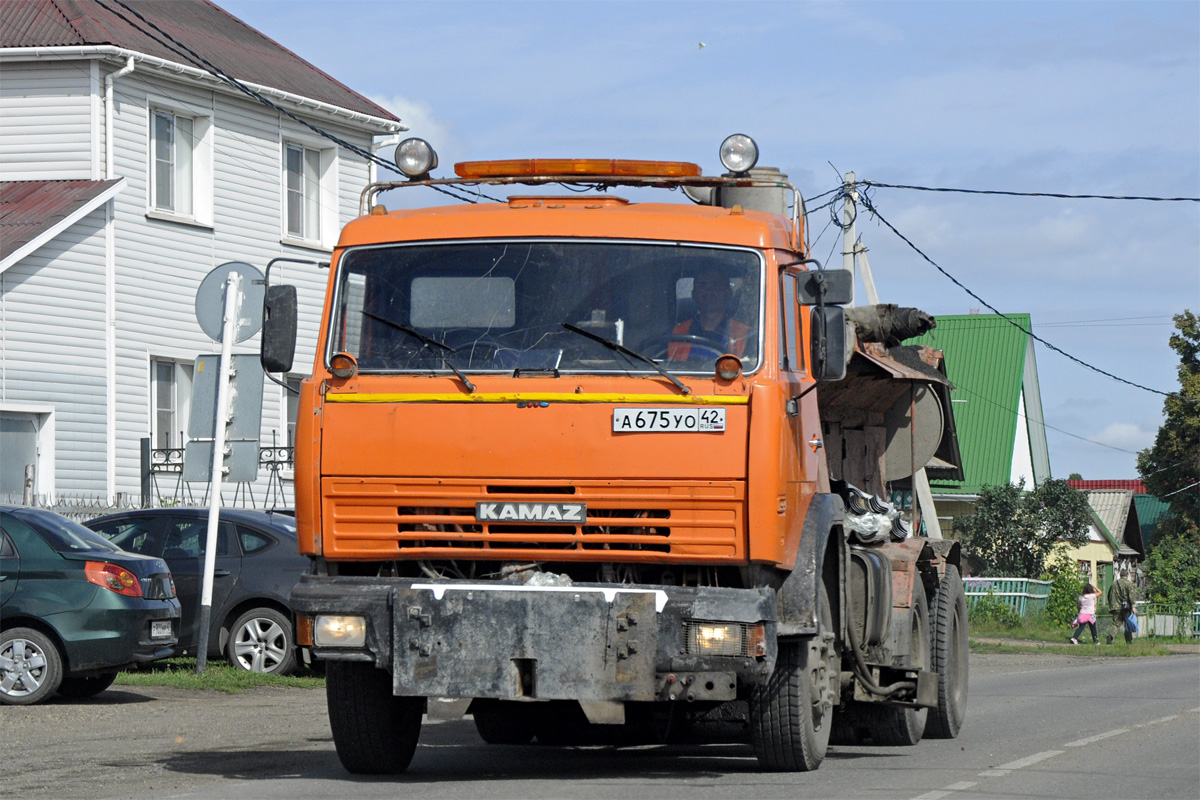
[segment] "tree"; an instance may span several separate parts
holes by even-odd
[[[1138,470],[1149,493],[1166,501],[1170,507],[1170,514],[1160,525],[1154,544],[1149,550],[1144,567],[1148,579],[1150,599],[1168,603],[1190,603],[1200,599],[1200,320],[1190,310],[1174,316],[1175,330],[1168,342],[1180,357],[1178,372],[1180,390],[1164,400],[1164,421],[1157,434],[1153,445],[1138,454]]]
[[[1042,575],[1047,558],[1060,543],[1075,547],[1085,543],[1092,514],[1085,495],[1071,488],[1063,480],[1049,480],[1027,493],[1022,479],[1019,483],[983,487],[974,514],[959,521],[959,540],[965,552],[984,564],[983,575],[1037,579]]]
[[[1157,434],[1154,445],[1138,454],[1138,471],[1149,493],[1169,503],[1171,514],[1160,526],[1158,537],[1183,534],[1200,526],[1200,320],[1191,312],[1186,310],[1173,318],[1177,331],[1170,336],[1169,344],[1180,356],[1178,374],[1180,390],[1164,400],[1164,421]]]

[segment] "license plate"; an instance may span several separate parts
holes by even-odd
[[[724,432],[726,425],[726,409],[722,407],[670,407],[666,408],[614,408],[612,432]]]
[[[151,639],[170,638],[173,634],[172,621],[151,621]]]

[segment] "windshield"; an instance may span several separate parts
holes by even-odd
[[[51,513],[41,513],[24,509],[15,509],[12,514],[25,522],[40,534],[42,538],[56,551],[60,553],[88,551],[104,551],[118,553],[123,551],[103,537],[78,523]]]
[[[579,372],[655,373],[654,366],[622,350],[631,350],[675,372],[712,372],[716,358],[727,352],[741,357],[745,373],[755,371],[760,359],[762,256],[754,250],[652,243],[534,240],[363,247],[347,251],[340,263],[330,352],[345,351],[357,358],[360,372],[504,372],[509,374]]]

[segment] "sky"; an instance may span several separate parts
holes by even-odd
[[[847,172],[877,183],[1041,193],[1200,197],[1200,2],[1138,2],[478,2],[217,0],[219,5],[360,93],[392,111],[438,150],[443,178],[457,161],[525,157],[599,157],[694,161],[710,176],[722,173],[717,146],[730,133],[747,133],[759,144],[761,165],[778,166],[809,199],[836,189]],[[879,187],[868,195],[881,216],[960,283],[1002,313],[1030,313],[1035,334],[1074,357],[1144,389],[1103,376],[1037,343],[1036,355],[1053,477],[1136,479],[1136,452],[1151,445],[1164,416],[1162,393],[1178,390],[1178,356],[1169,348],[1173,314],[1200,310],[1200,203],[1034,198],[920,192]],[[918,307],[934,315],[989,311],[863,209],[856,224],[882,301]],[[831,267],[841,266],[842,237],[818,199],[809,203],[812,254]]]

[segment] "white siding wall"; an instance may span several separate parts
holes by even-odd
[[[0,84],[0,175],[5,180],[56,179],[93,179],[93,142],[91,133],[92,111],[92,85],[89,62],[85,60],[62,61],[49,60],[19,64],[5,63]]]
[[[139,488],[139,440],[150,431],[149,359],[155,357],[188,358],[220,350],[200,329],[194,314],[195,292],[205,274],[227,261],[244,261],[264,271],[270,258],[282,256],[328,261],[329,251],[282,244],[282,140],[288,137],[283,124],[296,125],[276,111],[246,99],[170,84],[154,83],[155,75],[138,71],[116,84],[122,101],[114,118],[116,173],[129,181],[117,205],[117,491],[137,492]],[[167,95],[185,110],[212,116],[211,152],[197,154],[211,159],[213,208],[211,227],[147,218],[148,97]],[[297,373],[308,373],[329,271],[286,262],[272,269],[272,281],[296,283],[300,299]],[[357,213],[358,196],[367,179],[367,167],[360,157],[339,152],[338,228]],[[286,414],[278,387],[268,381],[264,393],[262,441],[286,443]],[[318,121],[317,125],[364,148],[369,147],[369,135]],[[236,346],[234,352],[257,353],[258,336]],[[262,474],[255,494],[261,499],[268,475]]]
[[[0,399],[9,404],[49,404],[55,408],[55,491],[61,495],[104,496],[106,489],[106,385],[104,339],[104,208],[90,214],[47,245],[0,274],[0,324],[3,354]]]
[[[115,306],[115,492],[140,492],[140,442],[151,430],[150,359],[157,357],[189,361],[220,348],[200,330],[193,307],[197,286],[210,270],[226,261],[245,261],[264,271],[270,258],[281,256],[329,261],[329,250],[283,242],[282,141],[300,141],[336,152],[336,207],[322,210],[337,217],[336,230],[357,214],[359,195],[370,175],[363,159],[322,139],[277,111],[244,98],[177,81],[142,64],[114,84],[114,176],[127,180],[114,202]],[[0,304],[0,401],[54,405],[57,426],[56,490],[61,494],[104,495],[107,490],[104,209],[100,209],[3,274]],[[104,158],[103,78],[122,65],[79,60],[6,63],[0,87],[0,180],[91,179]],[[204,225],[158,219],[148,212],[150,106],[165,99],[177,113],[201,115],[213,125],[196,159],[211,166],[211,214],[200,214]],[[272,281],[296,284],[300,303],[296,375],[309,374],[329,271],[306,265],[283,263],[272,269]],[[280,388],[268,381],[264,393],[262,441],[286,443],[286,408]],[[371,135],[342,124],[311,120],[340,138],[369,150]],[[235,347],[235,352],[257,353],[258,336]],[[175,484],[159,480],[159,494],[171,494]],[[261,500],[268,476],[264,472],[254,493]]]

